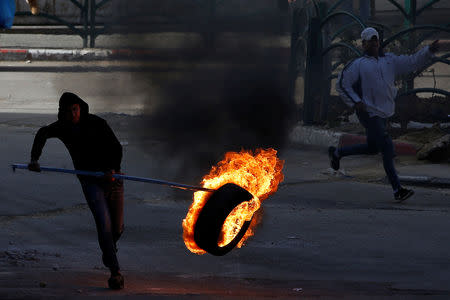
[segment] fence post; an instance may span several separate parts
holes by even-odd
[[[307,53],[306,62],[304,99],[303,108],[303,123],[306,125],[312,125],[314,122],[316,111],[316,106],[321,104],[322,93],[321,86],[323,71],[322,43],[321,24],[321,19],[318,17],[313,17],[310,22],[308,30]]]
[[[407,28],[414,27],[416,23],[416,18],[417,4],[416,0],[405,0],[405,10],[407,13],[408,17],[405,21],[405,24]],[[411,53],[410,54],[414,53],[415,49],[416,39],[416,32],[412,32],[407,35],[406,34],[408,48]],[[404,82],[404,90],[414,89],[414,78],[411,78],[405,81]]]
[[[289,74],[288,93],[288,98],[290,102],[295,103],[295,90],[297,75],[297,63],[298,65],[297,56],[297,52],[298,40],[300,36],[299,29],[299,14],[297,8],[293,6],[292,10],[291,31],[292,29],[290,44],[290,58],[288,70]]]
[[[96,31],[96,1],[94,0],[90,0],[89,12],[90,18],[90,48],[94,48],[95,47]]]
[[[331,41],[330,40],[329,33],[326,27],[327,25],[323,23],[323,18],[321,24],[321,33],[320,52],[322,56],[322,60],[321,61],[322,65],[320,71],[321,85],[319,86],[320,96],[320,101],[321,102],[317,103],[319,110],[316,120],[320,122],[326,122],[328,113],[328,107],[330,95],[331,87],[331,77],[332,60],[330,55],[324,55],[323,52],[324,47],[329,45]],[[320,2],[319,7],[322,16],[327,16],[327,2]]]
[[[376,9],[375,0],[370,0],[370,15],[371,17],[375,17],[376,11]]]
[[[84,2],[84,6],[81,9],[83,25],[84,32],[83,41],[83,48],[87,48],[88,44],[88,40],[89,22],[89,13],[88,8],[89,0],[85,0]]]

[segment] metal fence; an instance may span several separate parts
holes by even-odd
[[[204,37],[206,44],[211,46],[214,42],[216,32],[232,31],[248,32],[261,31],[288,31],[286,19],[287,13],[287,0],[262,0],[247,6],[241,4],[241,1],[210,0],[132,0],[58,0],[58,2],[44,7],[38,15],[34,16],[22,5],[17,5],[22,10],[17,12],[15,16],[29,18],[28,25],[34,21],[39,25],[43,25],[43,20],[48,20],[53,24],[65,25],[69,30],[83,39],[83,47],[95,47],[95,40],[101,34],[117,32],[166,31],[188,31],[201,33]],[[247,0],[250,4],[253,1]]]

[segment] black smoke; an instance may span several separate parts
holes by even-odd
[[[168,157],[183,157],[182,161],[186,165],[184,169],[198,169],[203,173],[220,160],[226,152],[272,147],[280,151],[286,144],[289,130],[293,120],[295,111],[292,104],[288,102],[286,85],[287,77],[285,69],[258,61],[258,63],[236,64],[232,67],[224,67],[206,68],[200,64],[195,69],[185,73],[181,78],[164,80],[157,84],[162,91],[159,101],[149,103],[150,109],[144,125],[153,136],[164,144],[164,151]]]
[[[148,138],[158,140],[166,159],[177,159],[183,165],[181,169],[185,173],[196,169],[194,176],[201,176],[220,160],[226,152],[271,147],[281,151],[286,144],[290,128],[296,116],[294,104],[289,102],[287,98],[288,77],[287,76],[288,52],[276,48],[263,48],[256,38],[246,40],[244,36],[253,36],[247,32],[240,35],[238,28],[263,28],[249,20],[241,18],[239,22],[249,23],[244,26],[233,27],[234,34],[239,41],[230,46],[220,41],[221,33],[210,34],[207,24],[199,34],[207,41],[189,48],[171,49],[163,59],[168,71],[156,75],[150,72],[139,73],[135,80],[158,91],[156,99],[154,90],[148,90],[149,97],[145,107],[145,117],[139,127],[146,132]],[[264,28],[271,28],[265,36],[264,29],[255,36],[278,38],[272,31],[281,27],[279,23],[272,25],[265,20]],[[230,28],[236,18],[230,16],[229,22],[222,16],[221,22]],[[184,63],[191,66],[172,71]],[[190,29],[181,24],[180,31]],[[136,23],[129,25],[130,30],[136,28]],[[145,25],[140,25],[140,32],[145,31]],[[122,21],[121,26],[126,28],[127,24]],[[156,27],[147,28],[154,32]],[[165,20],[170,20],[170,13]]]

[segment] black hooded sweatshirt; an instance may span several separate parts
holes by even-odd
[[[59,103],[58,120],[50,125],[40,128],[35,137],[31,153],[31,159],[37,161],[48,138],[58,138],[64,143],[68,150],[72,159],[75,169],[79,170],[96,171],[103,171],[114,170],[119,173],[122,156],[122,147],[111,129],[105,120],[95,115],[89,113],[89,105],[75,94],[66,92],[60,98]],[[72,104],[79,104],[80,108],[80,121],[76,124],[65,120],[66,113]]]

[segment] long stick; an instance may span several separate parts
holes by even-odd
[[[216,190],[200,187],[166,181],[155,179],[141,177],[131,176],[119,174],[113,174],[112,177],[117,179],[121,179],[141,182],[158,184],[163,185],[169,186],[175,188],[186,190],[202,191],[212,192]],[[41,166],[40,169],[43,171],[65,173],[88,176],[101,177],[105,175],[103,172],[96,172],[90,171],[76,170],[57,168]],[[13,171],[17,169],[28,169],[28,166],[25,164],[11,164]]]

